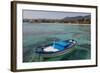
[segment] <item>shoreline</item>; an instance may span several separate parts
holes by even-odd
[[[35,24],[39,25],[37,24],[51,24],[51,25],[55,24],[62,25],[60,24],[72,25],[90,25],[92,24],[88,24],[76,23],[34,23],[26,22],[22,22],[25,23]]]

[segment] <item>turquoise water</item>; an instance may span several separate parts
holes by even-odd
[[[29,62],[44,61],[48,61],[63,60],[73,60],[86,59],[90,59],[91,54],[90,53],[90,33],[91,35],[90,29],[90,25],[88,24],[89,25],[83,24],[74,24],[58,23],[23,23],[23,62]],[[73,48],[77,49],[73,51],[69,54],[66,54],[62,56],[55,57],[53,58],[45,59],[41,57],[42,58],[38,59],[39,58],[37,54],[34,52],[37,48],[37,47],[48,44],[52,43],[55,40],[66,40],[68,39],[73,39],[77,41],[78,43],[78,45]]]

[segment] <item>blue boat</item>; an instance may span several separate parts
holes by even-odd
[[[54,41],[52,44],[46,45],[42,48],[38,48],[36,51],[36,53],[37,53],[44,57],[52,57],[62,55],[71,51],[72,49],[73,51],[72,47],[74,47],[77,43],[78,42],[72,39],[68,39],[70,40],[60,41]]]

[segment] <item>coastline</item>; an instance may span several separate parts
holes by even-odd
[[[42,22],[44,23],[40,22],[42,23],[32,22],[22,22],[24,23],[35,24],[39,25],[37,24],[50,24],[51,25],[55,24],[62,25],[60,24],[72,25],[92,25],[90,24],[78,23],[46,23]]]

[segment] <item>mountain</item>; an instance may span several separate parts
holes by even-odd
[[[83,16],[69,17],[65,17],[62,19],[23,19],[23,22],[38,23],[69,23],[82,24],[90,24],[91,22],[91,15],[86,15],[88,16]]]
[[[87,19],[91,19],[91,15],[86,15],[88,16],[82,16],[70,17],[65,17],[61,20],[75,20],[84,19],[82,18]]]

